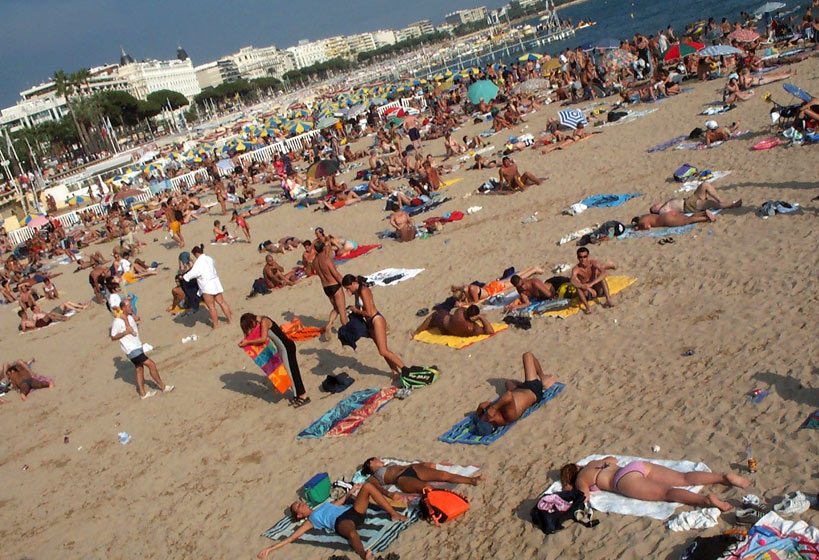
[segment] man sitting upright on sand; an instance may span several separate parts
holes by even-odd
[[[578,264],[572,269],[571,278],[572,284],[576,289],[585,314],[590,314],[592,311],[587,301],[604,295],[606,299],[603,307],[614,307],[615,305],[611,300],[608,284],[606,280],[607,268],[613,268],[613,262],[610,267],[605,267],[596,260],[591,259],[588,248],[582,247],[577,250]]]

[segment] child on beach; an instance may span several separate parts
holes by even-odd
[[[181,233],[181,226],[183,218],[182,212],[178,210],[173,210],[173,221],[170,222],[169,228],[172,238],[179,243],[180,248],[184,247],[184,239]]]
[[[213,223],[213,227],[214,243],[228,243],[233,241],[227,230],[226,226],[222,225],[221,224],[220,220],[215,220]]]
[[[249,244],[251,241],[251,236],[250,232],[249,227],[245,219],[234,210],[232,214],[231,221],[236,223],[237,227],[237,233],[240,228],[242,230]]]

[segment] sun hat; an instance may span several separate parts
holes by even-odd
[[[715,130],[719,127],[718,123],[714,120],[710,120],[705,123],[706,128],[710,130]]]

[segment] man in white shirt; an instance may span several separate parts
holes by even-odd
[[[143,344],[139,338],[137,323],[141,320],[133,312],[130,301],[126,299],[121,304],[122,313],[120,317],[115,317],[112,324],[110,334],[112,341],[119,341],[123,351],[135,366],[138,391],[142,399],[150,398],[156,394],[156,390],[146,390],[144,382],[144,367],[147,366],[151,376],[161,391],[166,393],[173,390],[175,386],[164,384],[160,377],[155,362],[146,356],[143,350]]]

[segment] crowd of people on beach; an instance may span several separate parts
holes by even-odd
[[[398,119],[374,107],[315,136],[300,150],[275,154],[270,161],[251,161],[233,153],[228,173],[206,154],[199,165],[173,167],[169,175],[205,168],[207,177],[186,188],[157,193],[137,209],[114,201],[104,214],[81,213],[81,224],[69,231],[54,218],[23,244],[13,248],[5,232],[0,242],[5,264],[0,271],[0,293],[5,302],[19,305],[19,330],[26,333],[64,322],[92,304],[63,301],[51,270],[56,258],[87,271],[94,302],[110,310],[110,337],[135,368],[137,393],[143,400],[175,389],[164,382],[141,337],[136,297],[127,290],[136,282],[160,283],[158,265],[139,258],[145,246],[138,234],[167,231],[164,248],[179,250],[168,312],[193,316],[204,306],[212,329],[234,320],[214,258],[205,253],[205,243],[191,246],[182,233],[188,224],[214,215],[211,244],[254,245],[249,221],[285,202],[329,212],[366,200],[382,200],[389,215],[390,236],[404,243],[437,232],[444,220],[415,224],[415,208],[443,199],[444,177],[473,160],[472,170],[498,170],[489,191],[511,195],[549,180],[520,169],[512,156],[522,149],[540,150],[544,155],[590,137],[587,121],[570,125],[552,118],[539,138],[510,139],[496,155],[484,152],[494,134],[519,127],[531,113],[552,102],[574,103],[617,95],[614,112],[634,102],[647,102],[680,94],[685,80],[708,80],[716,70],[729,73],[721,102],[730,107],[749,98],[753,87],[794,76],[789,69],[757,73],[772,64],[758,56],[769,44],[809,46],[819,38],[819,11],[816,0],[797,23],[773,19],[762,36],[749,41],[734,38],[736,32],[753,29],[755,22],[743,18],[732,25],[725,20],[687,29],[683,37],[701,38],[735,47],[742,53],[717,57],[691,56],[668,65],[660,56],[678,39],[670,26],[653,36],[637,35],[619,45],[634,61],[616,69],[599,64],[599,57],[579,47],[556,55],[560,64],[545,69],[551,57],[506,65],[491,65],[444,87],[438,81],[427,89],[408,92],[412,102]],[[339,341],[371,338],[395,383],[409,370],[411,361],[389,349],[389,326],[367,278],[339,272],[339,262],[360,256],[362,245],[314,226],[310,240],[290,235],[258,243],[260,275],[251,281],[250,299],[281,289],[298,289],[313,275],[328,301],[328,321],[321,330],[325,341],[332,337],[337,318]],[[537,265],[493,279],[452,286],[448,305],[437,306],[410,335],[432,330],[453,337],[491,336],[497,331],[480,306],[512,291],[515,298],[502,309],[504,314],[526,309],[535,302],[571,299],[588,315],[598,300],[605,309],[617,305],[608,278],[618,266],[610,260],[594,259],[586,245],[576,249],[577,263],[562,275],[541,279],[546,270]],[[349,496],[311,508],[301,501],[289,506],[293,519],[306,520],[292,536],[258,553],[261,559],[314,528],[339,533],[361,558],[371,558],[358,534],[371,499],[397,521],[407,520],[388,500],[418,493],[434,482],[476,485],[486,476],[460,477],[423,462],[401,467],[372,457],[361,468],[368,479]],[[732,506],[715,494],[700,495],[677,487],[716,484],[744,489],[751,483],[741,475],[675,471],[643,460],[620,466],[610,457],[584,465],[566,464],[560,474],[564,489],[577,489],[585,495],[601,490],[648,501],[667,501],[729,510]],[[522,379],[508,379],[498,400],[480,402],[474,415],[478,434],[515,423],[558,379],[545,373],[538,358],[528,350],[522,354]],[[635,231],[716,221],[715,211],[741,207],[743,200],[726,201],[711,182],[703,181],[689,195],[657,203],[630,221]],[[240,317],[240,349],[272,345],[293,385],[290,405],[298,409],[312,402],[300,371],[297,346],[278,322],[264,314],[246,313]],[[4,363],[3,376],[25,401],[32,390],[54,386],[54,382],[33,372],[33,360]],[[724,127],[709,119],[702,137],[705,146],[731,139],[740,126]],[[819,122],[819,100],[812,98],[797,109],[802,128],[814,130]],[[482,80],[494,82],[500,89],[492,99],[470,99],[470,86]],[[455,130],[467,123],[488,123],[487,133],[458,140]],[[277,255],[302,250],[300,265],[288,271],[276,261]],[[775,61],[777,66],[797,62],[817,53],[810,49]],[[340,173],[356,171],[360,185],[352,188],[340,179]],[[441,139],[445,154],[435,157],[429,150],[431,141]],[[271,198],[257,193],[275,183],[282,191]],[[522,87],[532,80],[547,80],[552,89]],[[109,258],[94,248],[103,243],[115,243]],[[368,149],[355,151],[351,144],[367,139]],[[57,307],[48,312],[40,307],[50,301]],[[145,382],[146,367],[156,389]]]

